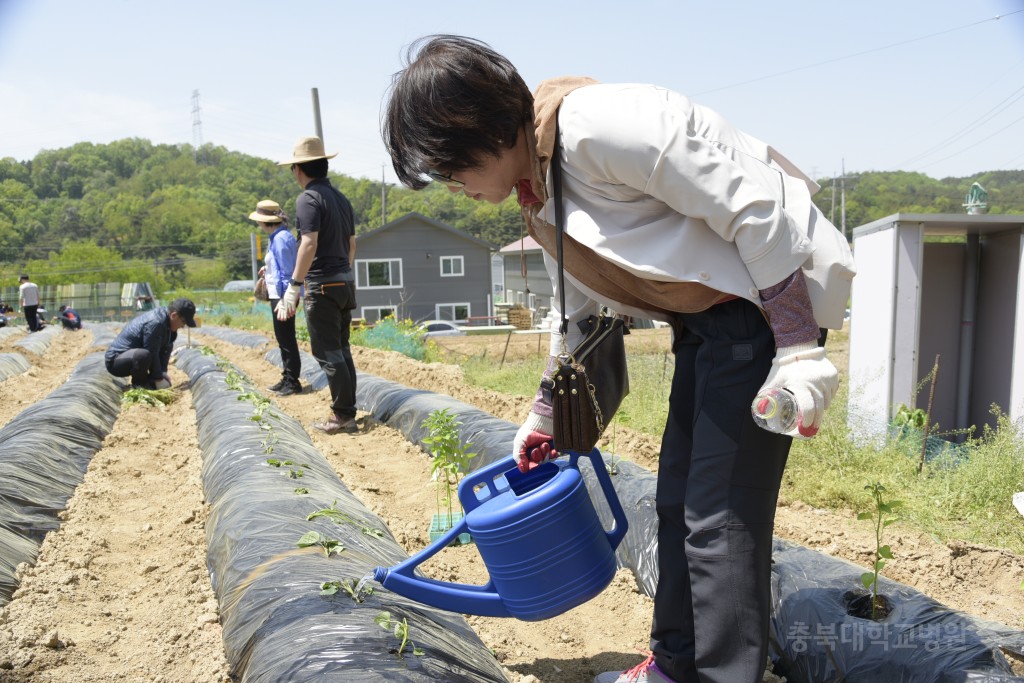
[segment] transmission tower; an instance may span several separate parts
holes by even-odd
[[[199,151],[203,144],[202,133],[202,126],[200,116],[199,91],[195,89],[192,94],[192,118],[193,148],[194,160],[197,164],[199,161]]]

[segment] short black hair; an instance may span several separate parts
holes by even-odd
[[[525,82],[511,62],[481,41],[456,35],[435,35],[420,38],[410,46],[405,59],[406,67],[394,75],[382,119],[382,136],[399,180],[415,190],[426,186],[425,171],[436,170],[446,173],[476,168],[488,157],[497,157],[505,150],[515,146],[520,129],[533,124],[533,97]]]
[[[316,179],[325,178],[328,173],[328,161],[325,157],[297,164],[306,176],[312,179]]]

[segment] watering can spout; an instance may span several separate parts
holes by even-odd
[[[605,531],[592,504],[577,464],[581,454],[570,452],[568,461],[548,462],[527,473],[520,473],[511,455],[467,475],[459,487],[459,497],[466,514],[457,525],[419,553],[392,568],[376,567],[373,578],[389,590],[427,605],[459,613],[537,621],[558,615],[598,595],[610,582],[616,570],[615,551],[626,532],[627,521],[599,452],[596,448],[588,455],[615,522],[611,531]],[[416,568],[467,531],[472,535],[491,578],[482,586],[437,581],[415,573]]]

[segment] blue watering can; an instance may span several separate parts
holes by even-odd
[[[569,451],[569,457],[542,464],[525,474],[519,471],[511,455],[467,475],[459,485],[458,495],[466,514],[459,524],[418,554],[391,568],[377,567],[373,578],[387,589],[425,604],[458,613],[536,621],[552,618],[595,597],[609,584],[616,570],[615,550],[627,531],[627,521],[599,451],[595,448],[588,455],[613,516],[614,528],[606,533],[592,504],[578,467],[579,453]],[[471,534],[491,577],[483,586],[438,581],[414,574],[417,567],[467,531]]]

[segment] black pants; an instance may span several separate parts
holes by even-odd
[[[151,373],[151,354],[149,350],[142,348],[130,349],[119,354],[111,360],[106,362],[107,371],[118,377],[125,377],[131,375],[131,385],[150,389],[154,389],[156,380],[163,379],[162,374],[154,377]]]
[[[34,332],[40,329],[39,323],[37,315],[38,305],[29,306],[27,305],[23,307],[24,315],[30,332]]]
[[[744,300],[733,300],[699,313],[680,315],[681,330],[674,343],[676,366],[671,391],[670,408],[660,456],[657,490],[659,578],[655,598],[651,643],[659,667],[680,683],[755,683],[760,681],[766,663],[770,604],[770,565],[775,506],[792,438],[763,431],[753,423],[749,405],[767,377],[775,351],[773,334],[758,308]]]
[[[301,375],[301,361],[296,336],[295,318],[294,316],[285,321],[277,320],[274,310],[280,299],[270,299],[274,335],[280,349],[284,381],[291,383],[298,383]]]
[[[356,414],[355,398],[356,394],[356,372],[350,349],[351,310],[355,307],[354,283],[345,281],[313,282],[307,280],[304,307],[312,352],[327,377],[332,398],[331,409],[340,418],[354,418]]]

